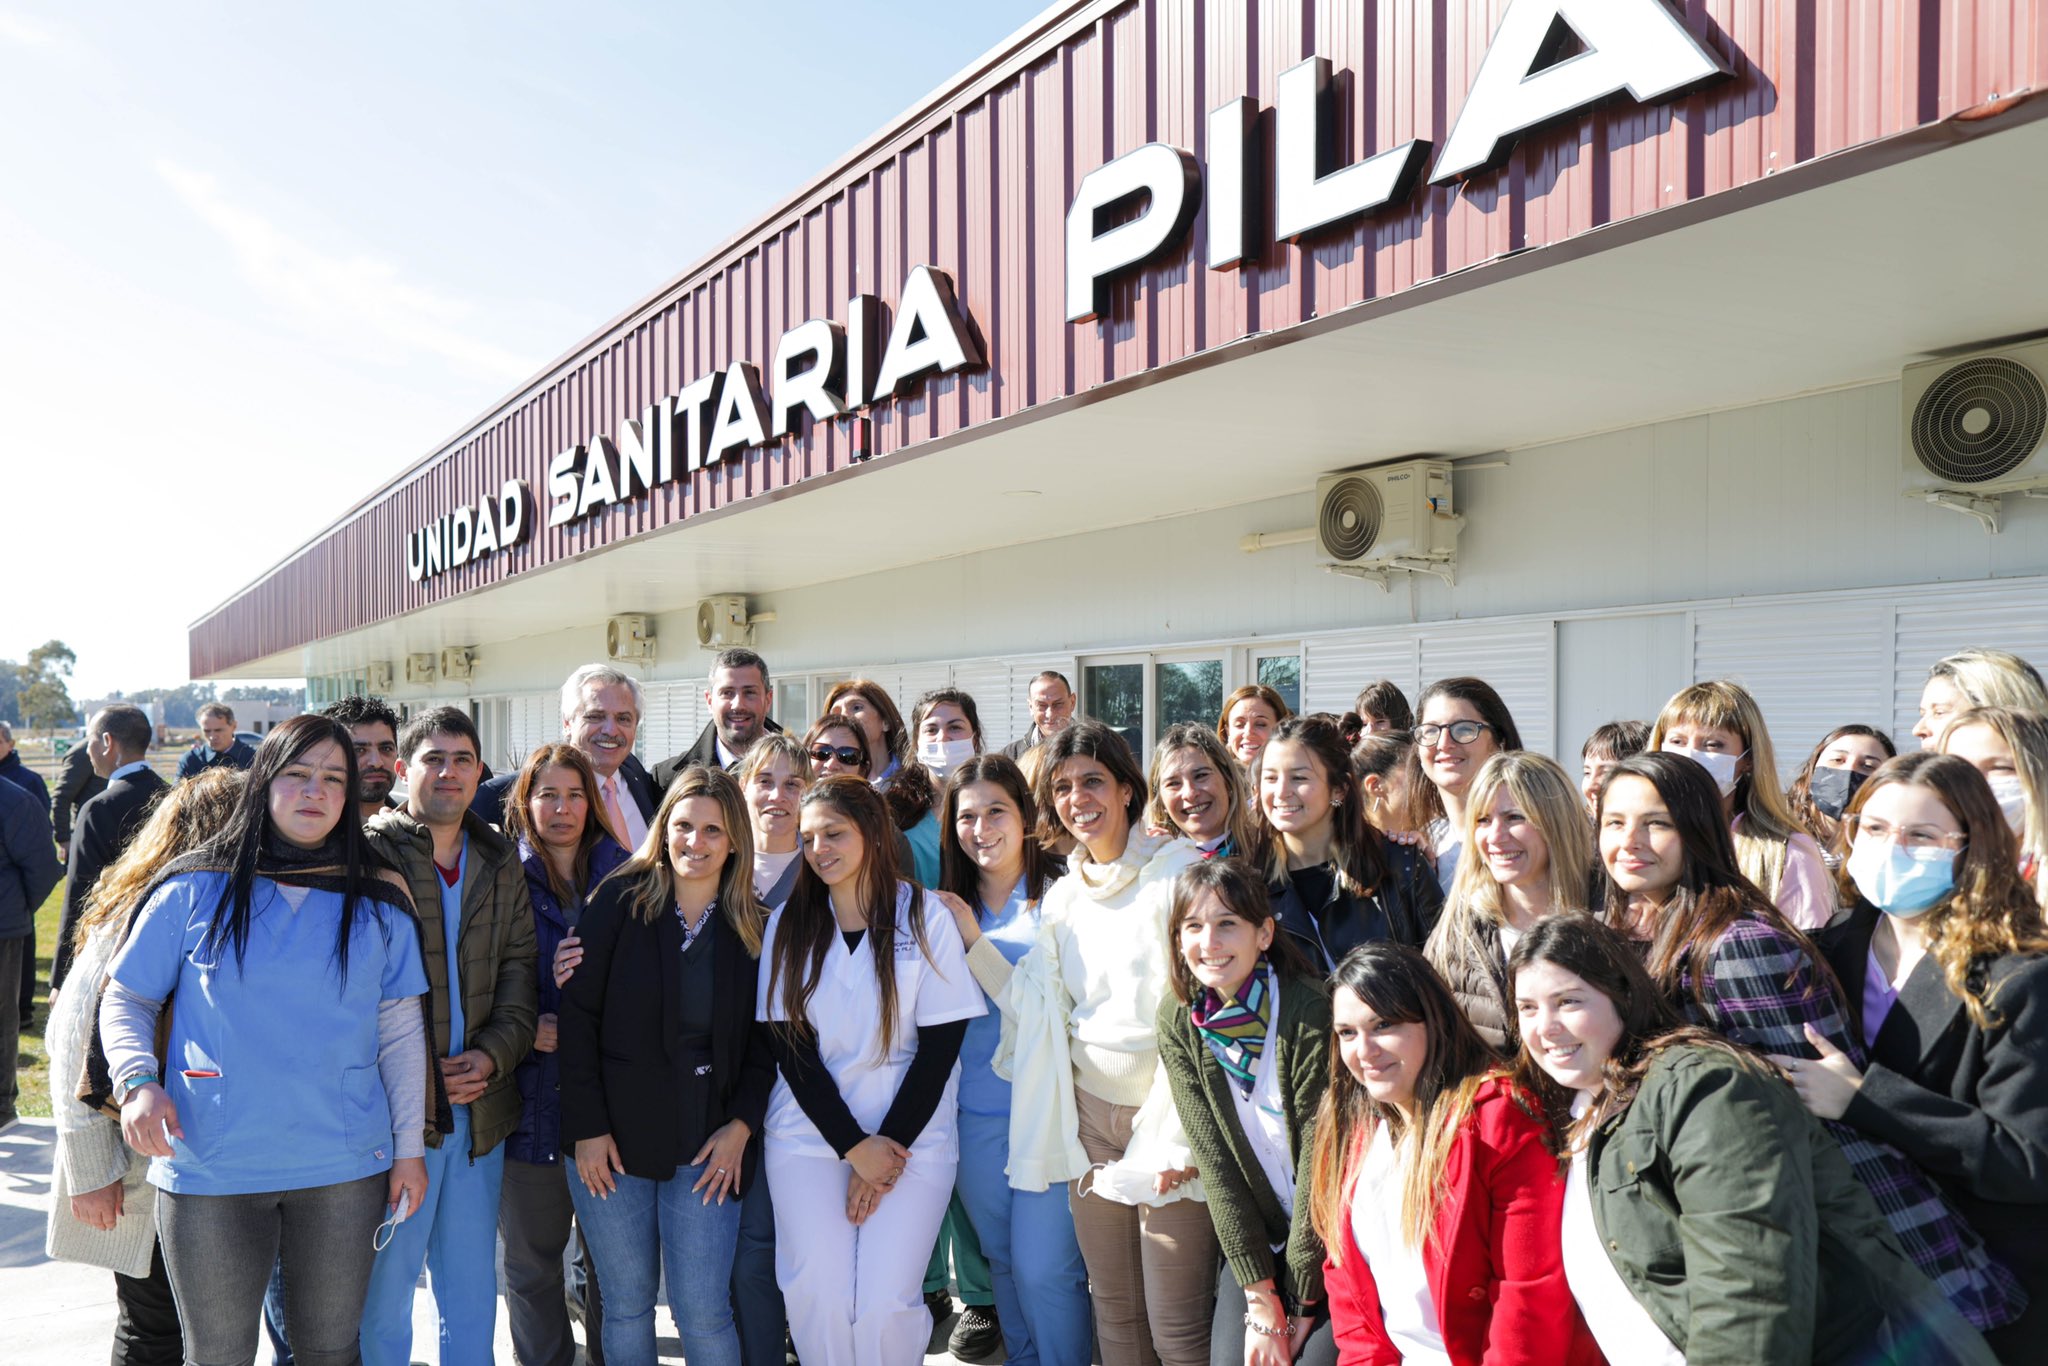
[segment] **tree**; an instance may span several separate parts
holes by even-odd
[[[0,658],[0,719],[15,725],[24,724],[18,706],[18,696],[21,684],[20,675],[20,665],[14,660]]]
[[[53,639],[31,651],[26,662],[18,667],[19,691],[17,701],[23,723],[30,728],[48,731],[76,724],[77,709],[69,694],[67,685],[76,661],[75,652],[62,642]]]

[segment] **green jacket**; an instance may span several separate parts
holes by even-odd
[[[1812,1117],[1785,1083],[1717,1048],[1675,1044],[1654,1060],[1629,1108],[1597,1129],[1588,1143],[1586,1172],[1596,1228],[1620,1277],[1691,1366],[1861,1362],[1894,1308],[1902,1314],[1925,1305],[1933,1289],[1908,1261],[1869,1194],[1853,1175],[1834,1138]]]
[[[1313,1153],[1313,1123],[1327,1084],[1332,1020],[1327,988],[1316,979],[1290,977],[1280,982],[1277,1017],[1271,1022],[1267,1041],[1278,1076],[1297,1182],[1293,1219],[1285,1212],[1237,1117],[1230,1078],[1215,1061],[1192,1023],[1189,1007],[1168,994],[1157,1015],[1157,1041],[1178,1114],[1188,1138],[1223,1254],[1240,1286],[1274,1277],[1283,1294],[1297,1304],[1322,1302],[1324,1249],[1311,1224],[1307,1196]],[[1273,1247],[1285,1244],[1285,1267],[1277,1267]]]
[[[471,1156],[483,1156],[515,1130],[522,1110],[513,1072],[530,1051],[536,1033],[538,984],[533,913],[524,875],[515,847],[472,813],[464,813],[468,852],[458,946],[467,1047],[485,1052],[496,1066],[483,1094],[470,1104]],[[440,905],[442,883],[434,865],[432,832],[402,808],[381,812],[365,826],[370,845],[405,878],[415,904],[430,989],[434,1060],[447,1056],[450,1027],[446,937]],[[442,1135],[431,1124],[427,1144],[439,1147]]]

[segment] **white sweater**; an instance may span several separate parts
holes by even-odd
[[[987,939],[979,940],[968,955],[971,971],[1004,1012],[1004,1030],[995,1065],[1013,1081],[1011,1184],[1021,1189],[1042,1189],[1040,1182],[1071,1179],[1087,1169],[1071,1121],[1074,1087],[1117,1105],[1140,1107],[1151,1093],[1159,1067],[1155,1018],[1167,984],[1166,925],[1173,879],[1201,858],[1191,841],[1133,831],[1120,859],[1099,865],[1078,854],[1070,872],[1052,884],[1042,901],[1039,939],[1014,969]]]
[[[78,950],[67,982],[49,1016],[46,1039],[52,1109],[56,1118],[57,1138],[46,1252],[51,1259],[99,1266],[136,1278],[148,1276],[155,1239],[155,1189],[144,1180],[149,1160],[125,1146],[119,1123],[76,1100],[86,1044],[101,981],[116,946],[116,935],[105,926]],[[93,1229],[72,1216],[70,1196],[94,1192],[117,1180],[124,1182],[124,1207],[112,1232]]]

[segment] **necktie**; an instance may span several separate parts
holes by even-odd
[[[617,774],[604,779],[603,794],[607,815],[607,822],[616,840],[631,851],[632,845],[629,830],[619,799]]]

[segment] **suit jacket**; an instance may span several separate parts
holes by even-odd
[[[686,1091],[677,964],[683,932],[677,915],[662,913],[650,923],[631,913],[631,887],[614,878],[598,887],[577,926],[585,956],[564,989],[559,1018],[561,1130],[565,1152],[578,1140],[611,1134],[627,1174],[656,1181],[669,1179],[696,1155],[683,1149],[677,1095]],[[767,1036],[754,1022],[759,963],[714,905],[713,946],[712,1058],[713,1106],[707,1132],[737,1117],[752,1130],[737,1179],[743,1195],[758,1167],[763,1124],[775,1073]]]
[[[619,773],[640,811],[643,821],[651,826],[662,788],[657,788],[637,756],[629,753],[620,766]],[[518,776],[516,771],[481,782],[470,809],[486,823],[503,829],[504,824],[504,805]],[[601,807],[601,800],[592,793],[593,808]]]
[[[75,816],[86,803],[106,789],[107,782],[93,770],[87,746],[81,743],[72,747],[63,760],[61,776],[53,799],[52,818],[56,843],[69,849]]]
[[[1044,740],[1034,723],[1024,735],[1003,747],[1001,752],[1014,761],[1020,761],[1024,753]]]
[[[719,766],[716,747],[717,733],[715,722],[707,722],[705,728],[689,749],[656,765],[652,777],[657,795],[664,794],[683,769],[693,764]],[[784,729],[771,719],[765,722],[765,731],[779,733]],[[738,763],[726,767],[728,772],[737,772]]]
[[[1863,1039],[1868,1060],[1863,1083],[1841,1118],[1852,1127],[1893,1144],[1934,1178],[1995,1255],[2019,1277],[2032,1302],[2016,1328],[2048,1329],[2048,1243],[2039,1232],[2048,1208],[2048,958],[2008,955],[1978,961],[1972,975],[1993,989],[1991,1028],[1976,1026],[1931,955],[1916,965],[1875,1037]],[[1863,1036],[1861,1003],[1871,940],[1882,913],[1861,901],[1819,936],[1819,945],[1854,1003],[1852,1028]]]
[[[0,780],[0,939],[22,938],[32,934],[34,916],[63,875],[56,855],[46,810],[28,790]]]
[[[68,972],[72,955],[72,938],[86,899],[102,872],[119,857],[169,784],[152,769],[146,768],[114,780],[80,809],[69,846],[68,875],[58,943],[55,948],[51,973],[51,992],[60,989]]]

